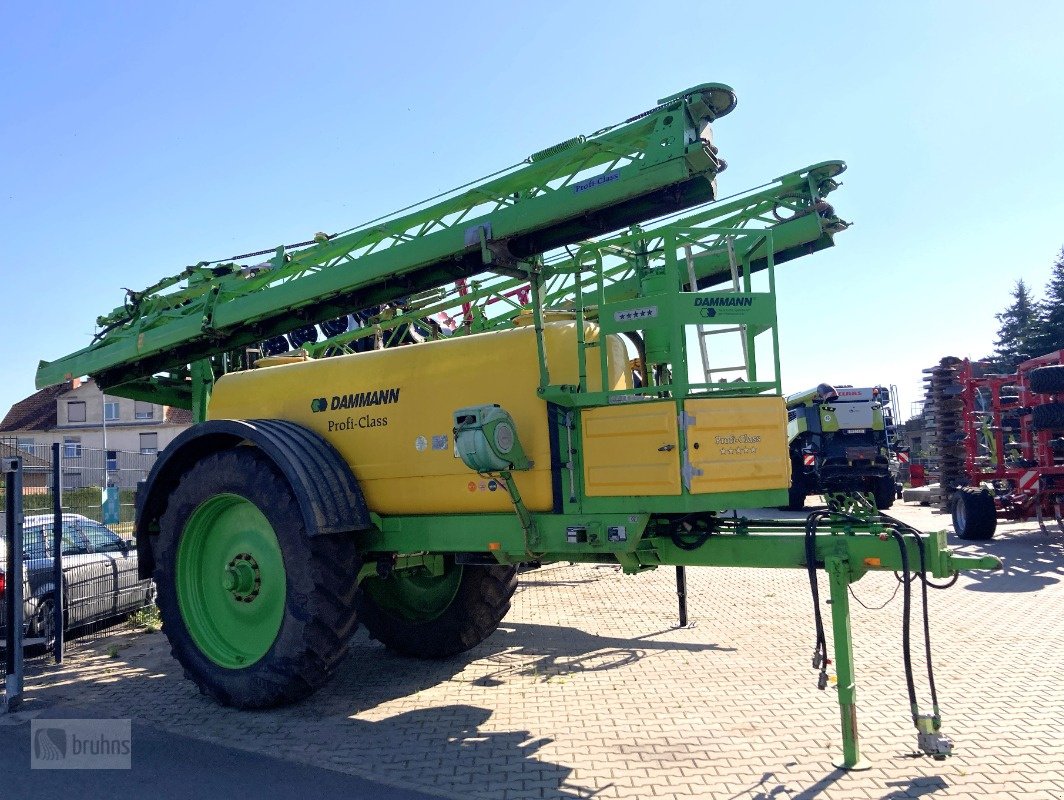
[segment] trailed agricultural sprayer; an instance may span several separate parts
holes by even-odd
[[[733,566],[807,569],[816,613],[815,667],[821,689],[828,685],[828,656],[815,572],[829,573],[845,766],[860,767],[847,588],[871,569],[944,577],[997,562],[952,554],[940,534],[922,535],[857,503],[801,521],[754,520],[721,511],[786,503],[790,472],[777,349],[774,265],[826,247],[846,225],[825,200],[845,165],[825,161],[734,198],[717,201],[716,176],[725,166],[711,140],[711,123],[734,110],[735,95],[727,85],[705,84],[663,99],[648,112],[536,153],[517,166],[418,207],[345,233],[220,262],[201,262],[128,298],[100,322],[101,332],[87,348],[39,367],[39,386],[90,373],[111,393],[193,408],[197,423],[163,451],[139,497],[137,543],[141,567],[156,576],[165,631],[188,675],[216,701],[246,708],[294,701],[321,687],[336,669],[357,623],[398,653],[447,658],[488,638],[508,610],[519,564],[559,561],[618,564],[629,574],[662,566]],[[920,714],[910,680],[910,702],[925,753],[948,753],[937,713]]]

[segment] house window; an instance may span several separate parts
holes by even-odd
[[[82,423],[86,422],[86,403],[83,401],[71,401],[67,403],[67,419],[68,423]]]
[[[158,433],[143,433],[139,434],[140,446],[140,452],[143,454],[156,454],[158,451]]]
[[[118,471],[118,466],[117,451],[113,450],[108,450],[106,453],[106,470],[109,472],[114,472]]]
[[[65,436],[63,440],[63,454],[64,458],[74,459],[81,457],[81,438],[73,436]]]
[[[154,418],[154,404],[142,401],[135,401],[135,419],[140,420],[149,420]]]
[[[119,418],[119,402],[108,402],[104,403],[104,417],[105,421],[117,421]]]
[[[31,454],[35,454],[36,450],[36,444],[34,438],[23,438],[19,437],[17,441],[17,445],[18,449]]]

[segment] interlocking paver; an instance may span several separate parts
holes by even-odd
[[[838,743],[838,711],[833,690],[817,692],[809,660],[813,648],[811,602],[804,572],[691,568],[688,577],[693,628],[676,629],[672,570],[627,577],[607,566],[554,566],[524,575],[511,612],[496,635],[466,656],[437,664],[395,657],[360,634],[337,680],[298,707],[254,714],[220,708],[198,695],[171,658],[162,635],[125,635],[74,651],[67,664],[32,677],[27,693],[39,702],[80,706],[104,716],[134,716],[183,734],[454,797],[485,800],[648,797],[773,798],[1043,797],[1064,800],[1064,685],[1059,676],[1064,644],[1064,536],[1045,537],[1034,525],[1010,524],[985,549],[1007,559],[1004,573],[963,576],[952,590],[930,593],[935,669],[947,732],[957,740],[956,756],[942,763],[911,757],[915,746],[901,670],[900,594],[881,611],[852,607],[863,754],[874,763],[868,772],[844,774],[830,766]],[[856,597],[872,608],[891,598],[897,584],[892,575],[869,575],[853,586]],[[926,530],[947,525],[948,519],[910,505],[898,513]],[[915,637],[913,654],[922,704],[928,702],[921,641]],[[118,658],[106,655],[116,641]]]

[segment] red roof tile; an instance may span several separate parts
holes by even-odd
[[[165,419],[167,423],[178,425],[191,425],[193,421],[191,411],[187,409],[172,407],[166,407],[165,412]]]
[[[66,383],[45,388],[14,404],[0,423],[0,432],[9,432],[27,430],[48,430],[57,427],[57,398],[71,389],[71,385]]]

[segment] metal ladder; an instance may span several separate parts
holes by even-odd
[[[889,393],[890,403],[890,409],[891,425],[884,425],[885,431],[885,436],[888,448],[892,450],[898,440],[897,428],[899,423],[894,414],[900,409],[900,402],[896,384],[890,384],[887,388]]]
[[[713,326],[697,325],[696,331],[706,384],[712,383],[714,375],[743,371],[746,380],[750,380],[750,356],[748,350],[746,325],[730,326]],[[709,336],[739,333],[743,356],[743,364],[732,366],[711,368],[707,340]],[[734,237],[728,236],[725,240],[732,282],[732,291],[739,292],[741,288],[738,267],[734,245]],[[690,245],[685,245],[684,250],[688,276],[691,291],[697,291],[697,279],[694,264],[694,256]]]

